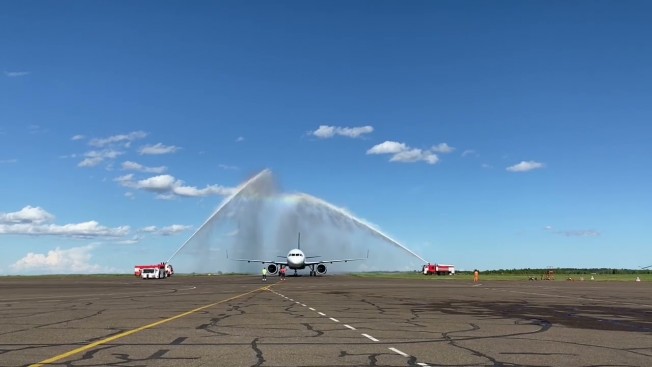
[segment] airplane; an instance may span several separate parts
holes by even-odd
[[[259,262],[263,264],[268,264],[267,269],[269,275],[273,275],[277,274],[280,268],[288,268],[294,270],[294,276],[298,276],[297,271],[309,267],[310,269],[310,276],[324,275],[327,271],[326,263],[345,262],[352,261],[365,260],[365,258],[339,259],[335,260],[330,260],[310,261],[306,259],[318,258],[322,256],[306,256],[300,248],[300,232],[298,238],[297,248],[290,250],[286,256],[279,255],[278,257],[287,259],[284,261],[264,260],[252,259],[231,259],[235,261]]]

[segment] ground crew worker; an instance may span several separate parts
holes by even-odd
[[[265,281],[268,279],[266,277],[267,273],[267,269],[268,268],[264,267],[262,269],[262,280]]]
[[[474,282],[479,282],[479,271],[476,269],[474,272]]]
[[[286,270],[284,267],[281,267],[280,272],[281,280],[285,280]]]

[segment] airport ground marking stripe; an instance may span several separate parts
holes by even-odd
[[[427,364],[422,362],[418,362],[420,363],[417,363],[417,365],[424,367],[431,367]]]
[[[344,326],[352,330],[358,330],[352,326],[348,325],[349,324],[344,324]]]
[[[404,357],[410,357],[410,355],[399,350],[395,348],[391,347],[388,348],[388,349]]]
[[[335,322],[338,322],[339,324],[339,320],[338,320],[334,318],[330,317],[330,321],[331,320]]]
[[[310,307],[308,308],[312,311],[316,311],[314,308]]]
[[[244,293],[207,305],[199,307],[166,319],[160,320],[159,321],[117,334],[113,336],[100,340],[73,350],[50,358],[29,366],[30,367],[38,367],[53,363],[96,347],[139,332],[192,314],[205,309],[257,292],[262,291],[267,291],[273,285],[269,285]]]
[[[326,316],[327,315],[321,312],[318,312],[318,314],[322,316]]]
[[[360,334],[375,342],[378,342],[379,340],[375,338],[370,335],[364,333]]]

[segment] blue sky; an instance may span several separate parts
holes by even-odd
[[[652,5],[645,1],[341,1],[137,1],[5,1],[0,4],[0,234],[0,274],[131,272],[134,264],[165,260],[184,243],[237,186],[267,167],[286,192],[305,192],[361,217],[429,261],[456,264],[460,270],[557,266],[634,268],[652,264],[651,226],[652,90]],[[374,244],[375,256],[383,257],[383,246]]]

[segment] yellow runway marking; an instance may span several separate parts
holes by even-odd
[[[109,337],[73,350],[56,356],[31,365],[28,367],[38,367],[53,363],[96,347],[113,341],[136,333],[189,315],[197,312],[244,296],[259,291],[267,291],[273,284],[268,286],[262,287],[224,300],[200,307],[177,315],[166,319],[162,320],[134,329]]]

